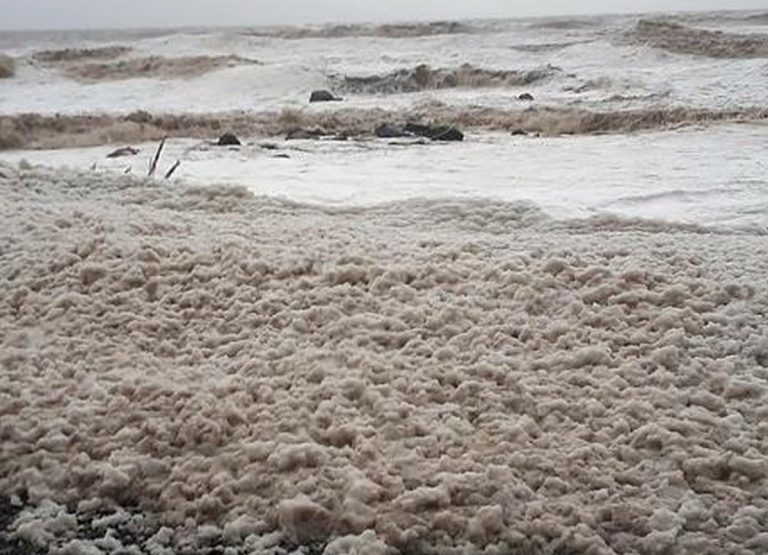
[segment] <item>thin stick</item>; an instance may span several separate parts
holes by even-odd
[[[171,177],[181,164],[181,160],[177,160],[175,164],[171,167],[165,175],[166,180],[171,178]]]
[[[167,138],[163,138],[160,143],[150,166],[148,176],[153,177],[155,173],[162,152]]]

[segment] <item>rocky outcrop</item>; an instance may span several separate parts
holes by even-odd
[[[307,129],[301,128],[297,128],[288,132],[284,140],[305,140],[320,139],[344,141],[349,139],[349,135],[342,133],[336,133],[327,131],[321,128],[313,128]]]
[[[407,123],[405,127],[406,132],[412,135],[428,138],[434,141],[463,141],[464,137],[463,133],[453,126],[441,125],[426,125],[414,123]]]
[[[393,124],[384,123],[375,128],[374,133],[375,136],[381,138],[401,138],[410,136],[410,133],[407,133],[402,126],[392,125]]]
[[[385,123],[380,125],[374,129],[374,136],[381,138],[395,138],[418,137],[426,138],[435,141],[463,141],[464,137],[463,133],[454,127],[446,125],[427,125],[413,122],[409,122],[404,125]]]
[[[226,133],[221,136],[216,144],[218,146],[240,146],[242,143],[235,134],[231,133]]]
[[[329,91],[325,90],[316,90],[311,93],[310,98],[310,103],[321,102],[341,101],[343,99],[334,95],[334,94]]]

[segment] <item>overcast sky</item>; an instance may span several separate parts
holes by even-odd
[[[362,21],[398,21],[416,19],[445,19],[475,17],[505,17],[549,15],[726,9],[768,9],[768,0],[465,0],[461,1],[443,0],[0,0],[0,29],[50,29],[181,26],[210,25],[259,25]]]

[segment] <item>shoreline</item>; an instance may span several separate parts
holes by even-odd
[[[659,108],[605,112],[562,108],[540,108],[510,111],[487,108],[463,108],[435,103],[421,107],[394,111],[382,109],[343,109],[335,111],[317,111],[306,109],[285,109],[280,112],[207,114],[155,114],[139,111],[124,115],[93,114],[89,115],[48,115],[36,114],[0,115],[0,150],[43,150],[153,141],[168,137],[196,138],[214,140],[224,133],[232,133],[251,138],[271,138],[290,135],[299,131],[334,138],[373,138],[375,129],[382,125],[402,125],[409,121],[452,126],[469,131],[496,131],[547,136],[616,134],[671,129],[700,124],[764,122],[768,119],[768,109],[754,108],[719,110],[688,108]]]

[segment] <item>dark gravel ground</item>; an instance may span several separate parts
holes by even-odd
[[[67,512],[76,516],[77,527],[57,536],[49,547],[54,550],[73,540],[92,542],[104,538],[106,534],[120,542],[124,548],[115,550],[103,549],[111,555],[134,555],[138,553],[148,553],[146,547],[147,541],[158,532],[161,526],[135,507],[119,507],[123,511],[129,513],[130,517],[118,520],[107,527],[95,524],[98,520],[117,514],[115,509],[104,509],[89,511],[79,511],[73,506],[67,506]],[[15,499],[7,496],[0,496],[0,555],[46,555],[50,548],[41,548],[22,539],[12,537],[11,525],[23,510],[33,508],[24,495]],[[251,553],[242,543],[238,545],[214,539],[207,542],[196,541],[192,543],[179,544],[175,540],[169,547],[175,555],[224,555],[228,553]],[[269,549],[270,553],[277,555],[323,555],[327,542],[313,542],[301,546],[285,540]]]
[[[17,505],[13,504],[11,498],[6,496],[0,496],[0,555],[36,555],[45,553],[44,551],[32,545],[25,541],[17,539],[11,539],[8,534],[8,528],[20,511],[24,508],[23,504],[25,500],[21,499],[22,503]]]

